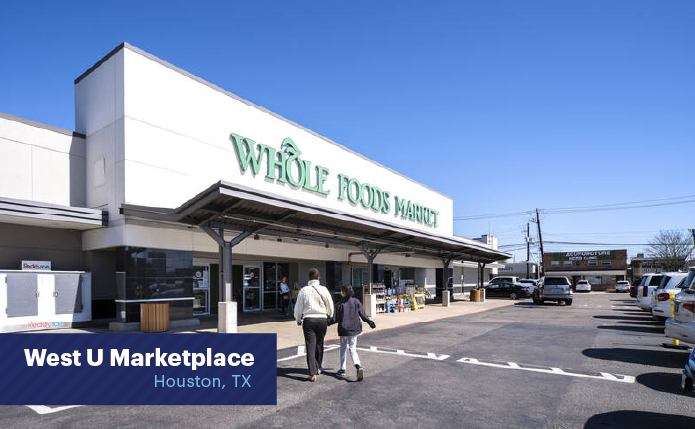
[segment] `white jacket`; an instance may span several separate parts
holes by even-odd
[[[311,318],[318,317],[329,318],[333,316],[334,306],[331,294],[325,286],[320,285],[319,280],[310,280],[307,285],[300,290],[296,300],[294,316],[296,321],[300,321],[304,318]]]

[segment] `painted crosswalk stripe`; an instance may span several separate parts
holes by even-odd
[[[631,376],[606,373],[607,372],[601,372],[596,375],[574,372],[555,367],[550,367],[546,368],[540,367],[533,367],[529,365],[521,364],[522,365],[512,362],[499,363],[491,362],[484,362],[474,358],[464,357],[457,360],[457,362],[485,366],[497,368],[519,370],[550,374],[568,376],[582,378],[596,379],[627,383],[635,383],[635,377]]]
[[[27,407],[31,409],[37,413],[41,415],[54,413],[77,407],[81,407],[84,405],[59,406],[61,407],[50,407],[42,405],[27,405]]]

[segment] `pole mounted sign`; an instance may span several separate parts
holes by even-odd
[[[288,137],[282,140],[279,151],[265,144],[257,143],[248,138],[232,133],[230,139],[234,147],[242,174],[250,168],[253,176],[258,175],[265,164],[265,178],[272,181],[326,196],[331,195],[330,182],[330,170],[318,164],[312,167],[312,162],[301,158],[302,153],[294,141]],[[337,200],[342,201],[347,200],[350,204],[379,213],[388,214],[435,228],[439,227],[438,218],[438,211],[400,196],[391,196],[391,192],[369,183],[364,182],[341,172],[337,177]]]

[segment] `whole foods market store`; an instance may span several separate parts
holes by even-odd
[[[375,298],[372,293],[374,261],[381,254],[396,253],[414,257],[436,258],[441,264],[443,270],[450,270],[453,260],[465,260],[486,264],[509,255],[464,239],[441,237],[353,215],[312,207],[304,203],[275,195],[262,194],[252,189],[219,181],[177,209],[156,208],[123,204],[121,212],[124,216],[161,222],[174,222],[202,228],[219,245],[220,273],[219,331],[224,332],[236,331],[235,316],[239,303],[232,301],[241,292],[243,308],[248,311],[249,296],[255,296],[262,301],[264,294],[259,289],[261,273],[260,267],[244,267],[243,286],[233,283],[233,247],[249,237],[260,240],[260,236],[271,237],[280,243],[284,240],[302,240],[321,244],[326,248],[332,246],[353,247],[361,253],[367,261],[367,294],[364,298],[368,308]],[[449,301],[449,291],[443,292],[445,302]],[[264,307],[260,302],[253,300],[252,306]],[[340,285],[330,285],[337,289]],[[255,277],[259,283],[252,282]]]
[[[220,320],[234,319],[237,312],[279,309],[280,280],[288,276],[290,287],[305,285],[308,268],[318,267],[326,284],[334,289],[349,283],[369,299],[374,287],[400,289],[415,286],[446,289],[453,259],[484,263],[510,257],[486,244],[453,235],[453,202],[450,198],[406,176],[124,42],[75,79],[75,130],[61,130],[19,118],[0,115],[0,160],[12,160],[3,164],[0,197],[14,198],[23,205],[58,205],[70,211],[91,210],[109,221],[80,231],[52,221],[36,226],[26,219],[0,223],[0,236],[14,230],[11,240],[0,243],[0,268],[18,269],[20,251],[26,260],[52,261],[58,270],[91,272],[93,318],[136,324],[140,319],[140,303],[169,303],[171,320],[192,320],[196,314],[214,313],[220,307]]]

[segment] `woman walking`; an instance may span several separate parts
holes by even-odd
[[[313,382],[317,380],[317,375],[321,373],[324,348],[324,339],[326,332],[328,319],[332,317],[334,310],[332,298],[327,288],[320,284],[320,277],[318,269],[312,268],[308,272],[309,283],[299,291],[295,307],[294,316],[298,325],[302,325],[305,341],[307,362],[309,373],[309,380]]]
[[[330,324],[334,323],[338,323],[338,333],[340,337],[340,351],[341,365],[338,374],[342,376],[346,376],[347,350],[349,350],[351,359],[357,371],[356,381],[363,381],[364,373],[356,349],[357,337],[362,331],[362,321],[367,322],[372,329],[376,327],[375,323],[364,313],[362,304],[359,300],[353,297],[353,288],[349,285],[345,285],[341,287],[341,294],[342,298],[340,302],[336,304],[334,316]]]

